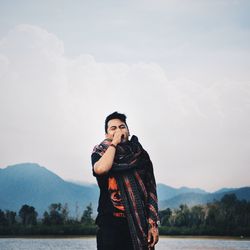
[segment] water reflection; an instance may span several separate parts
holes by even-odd
[[[0,250],[51,250],[49,249],[58,250],[96,250],[96,242],[95,237],[84,237],[80,238],[48,238],[44,239],[32,238],[0,238]],[[246,240],[221,239],[191,238],[183,238],[167,237],[161,236],[159,241],[155,249],[158,250],[250,250],[250,241]]]

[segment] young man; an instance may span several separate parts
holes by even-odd
[[[159,235],[158,230],[159,219],[158,212],[158,204],[155,179],[153,170],[153,166],[148,154],[143,148],[134,134],[129,141],[129,130],[126,121],[126,115],[116,112],[108,115],[105,121],[105,139],[99,144],[94,147],[91,157],[93,174],[97,179],[98,185],[100,189],[100,193],[98,209],[98,215],[95,222],[98,226],[97,239],[97,250],[143,250],[154,249],[154,245],[158,242]]]

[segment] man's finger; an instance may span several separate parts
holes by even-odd
[[[153,241],[151,245],[152,248],[158,241],[158,237],[157,234],[154,233],[153,236]]]
[[[152,248],[155,244],[155,239],[156,241],[155,236],[154,234],[153,237],[153,241],[150,245]]]
[[[148,244],[151,240],[151,233],[152,232],[148,231]]]
[[[157,234],[155,243],[156,245],[159,239],[159,236]]]

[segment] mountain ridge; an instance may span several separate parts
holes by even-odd
[[[17,164],[9,166],[0,172],[0,199],[1,209],[7,209],[17,211],[20,209],[23,204],[28,204],[34,206],[37,210],[40,216],[46,210],[51,203],[68,203],[70,209],[72,212],[77,201],[82,209],[88,205],[91,201],[94,205],[97,198],[97,190],[88,187],[84,187],[65,181],[60,177],[47,169],[35,163],[24,163],[22,164]],[[93,206],[94,210],[95,206]]]
[[[27,204],[35,207],[41,217],[44,211],[48,210],[48,206],[52,203],[67,203],[72,216],[78,216],[85,208],[91,202],[93,206],[93,215],[96,216],[99,194],[99,189],[97,184],[88,183],[86,185],[78,181],[66,181],[45,167],[35,163],[25,162],[27,163],[14,164],[0,169],[0,209],[5,210],[7,209],[18,212],[22,205]],[[161,210],[168,207],[175,208],[184,203],[190,206],[207,203],[220,198],[225,194],[230,193],[235,193],[238,198],[250,200],[250,187],[234,188],[223,188],[211,193],[199,188],[191,188],[183,186],[179,188],[175,188],[162,183],[157,183],[157,191],[159,203],[159,209]]]

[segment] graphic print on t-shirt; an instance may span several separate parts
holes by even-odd
[[[123,205],[122,202],[120,191],[118,188],[117,182],[115,178],[111,176],[108,179],[108,188],[110,195],[111,200],[113,205],[115,209],[114,216],[122,216],[126,215],[124,213],[125,210]]]

